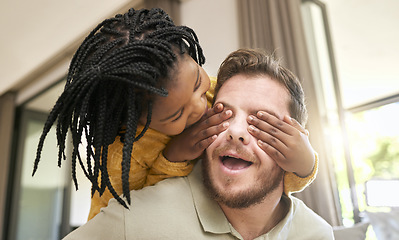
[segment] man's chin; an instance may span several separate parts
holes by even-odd
[[[245,192],[235,193],[237,194],[230,193],[226,193],[224,194],[219,192],[218,194],[214,195],[214,200],[220,204],[230,208],[237,209],[244,209],[255,205],[260,203],[264,200],[266,196],[262,193],[247,192],[243,191]]]
[[[236,187],[234,182],[229,183],[228,186],[224,187],[217,186],[214,181],[214,179],[210,175],[211,171],[210,170],[208,161],[204,159],[202,171],[203,171],[203,178],[204,184],[209,193],[210,197],[218,203],[226,206],[230,208],[240,209],[247,208],[254,205],[261,203],[265,198],[269,194],[278,188],[283,180],[284,172],[280,168],[275,170],[274,174],[269,174],[265,173],[261,174],[262,178],[258,179],[258,181],[253,184],[249,185],[249,187],[245,189],[234,191],[228,190]]]

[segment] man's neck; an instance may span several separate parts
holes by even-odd
[[[260,203],[249,207],[244,209],[238,209],[230,208],[224,205],[220,205],[224,213],[228,220],[235,230],[239,232],[242,237],[246,240],[253,239],[264,234],[268,232],[278,224],[286,215],[289,209],[289,205],[284,201],[280,199],[282,195],[280,191],[275,191],[269,194],[267,198]]]

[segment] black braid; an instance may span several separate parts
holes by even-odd
[[[200,66],[206,61],[196,35],[192,29],[182,26],[175,26],[172,20],[162,9],[138,10],[131,9],[125,14],[119,14],[112,18],[105,20],[92,30],[82,43],[74,55],[71,61],[64,90],[52,109],[44,126],[42,134],[39,140],[33,171],[33,176],[37,170],[46,136],[57,120],[56,131],[58,150],[58,165],[61,166],[62,160],[66,159],[65,155],[67,132],[72,135],[72,177],[77,190],[78,182],[76,178],[76,170],[77,164],[81,167],[85,175],[92,183],[92,195],[97,191],[101,195],[107,187],[111,193],[123,206],[127,207],[126,202],[118,195],[110,182],[107,166],[108,146],[113,143],[116,137],[120,135],[123,142],[122,163],[122,181],[123,195],[130,205],[129,177],[131,156],[134,142],[138,141],[146,132],[150,126],[152,113],[152,100],[156,96],[167,96],[166,88],[177,61],[177,56],[184,53],[189,54]],[[86,140],[86,162],[84,163],[78,149],[83,136]],[[143,130],[137,135],[137,129],[140,118],[145,111],[147,119]],[[97,179],[101,174],[101,180]]]

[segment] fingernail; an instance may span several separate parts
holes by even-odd
[[[263,113],[259,111],[258,114],[257,112],[258,117],[262,117],[263,115]]]
[[[227,128],[229,126],[229,122],[225,122],[221,125],[225,128]]]
[[[254,120],[254,116],[250,115],[251,116],[248,116],[249,121],[252,122]]]

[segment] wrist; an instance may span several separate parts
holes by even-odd
[[[163,154],[164,158],[170,162],[182,162],[187,161],[183,158],[179,158],[179,154],[174,154],[170,149],[166,147],[163,152]]]
[[[315,169],[315,164],[314,162],[312,168],[309,172],[309,169],[308,171],[298,172],[293,172],[295,175],[301,178],[306,178],[312,175]]]

